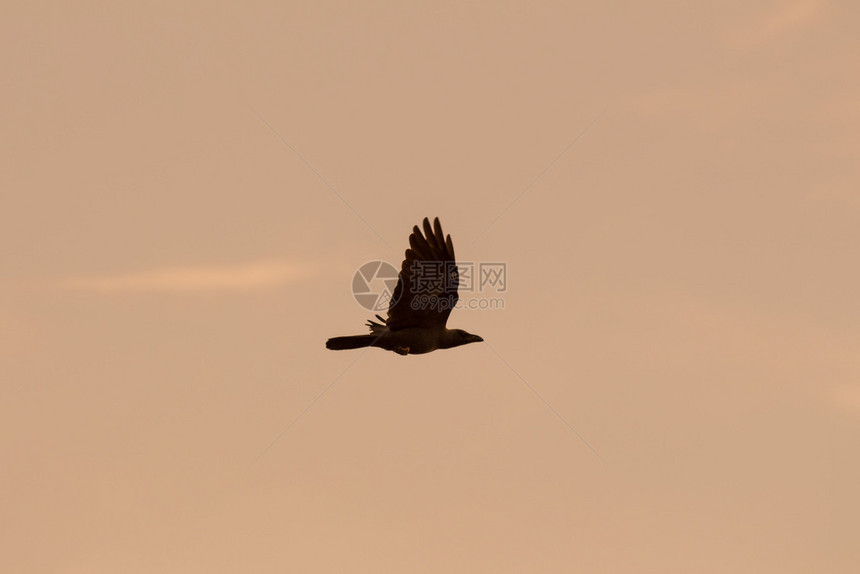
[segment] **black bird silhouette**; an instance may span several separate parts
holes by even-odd
[[[387,319],[376,316],[380,323],[370,320],[367,324],[372,334],[329,338],[326,343],[327,349],[338,350],[353,349],[371,346],[393,351],[401,355],[426,353],[439,349],[446,349],[470,343],[484,341],[481,337],[459,329],[446,329],[447,320],[458,299],[459,274],[457,270],[451,236],[444,236],[438,217],[432,227],[427,217],[423,221],[424,233],[415,225],[409,238],[410,248],[406,250],[398,282],[390,301]]]

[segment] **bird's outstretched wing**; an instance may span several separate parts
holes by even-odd
[[[456,265],[453,245],[450,235],[444,236],[438,217],[432,227],[427,217],[423,221],[424,234],[416,225],[409,238],[410,248],[406,250],[398,283],[394,291],[388,311],[387,327],[394,330],[412,327],[444,327],[451,311],[458,301],[459,276]]]

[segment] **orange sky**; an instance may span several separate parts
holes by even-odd
[[[359,572],[854,573],[860,566],[860,302],[860,103],[855,3],[800,0],[709,3],[252,2],[232,7],[162,1],[131,9],[114,3],[15,3],[0,20],[2,193],[0,216],[0,554],[9,572]],[[425,216],[439,216],[462,261],[505,261],[509,281],[504,310],[456,310],[448,324],[482,335],[487,343],[405,358],[379,350],[332,352],[323,348],[326,337],[361,333],[369,315],[350,295],[351,275],[364,262],[381,258],[399,266],[410,229]],[[532,387],[599,453],[599,459],[528,387]]]

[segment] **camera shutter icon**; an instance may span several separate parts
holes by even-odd
[[[372,261],[362,265],[354,274],[352,282],[352,290],[355,300],[365,309],[376,312],[387,310],[389,306],[399,279],[398,270],[392,265],[383,261]]]

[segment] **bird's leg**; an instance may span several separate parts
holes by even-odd
[[[398,354],[404,356],[408,354],[410,349],[406,346],[395,346],[393,350]]]

